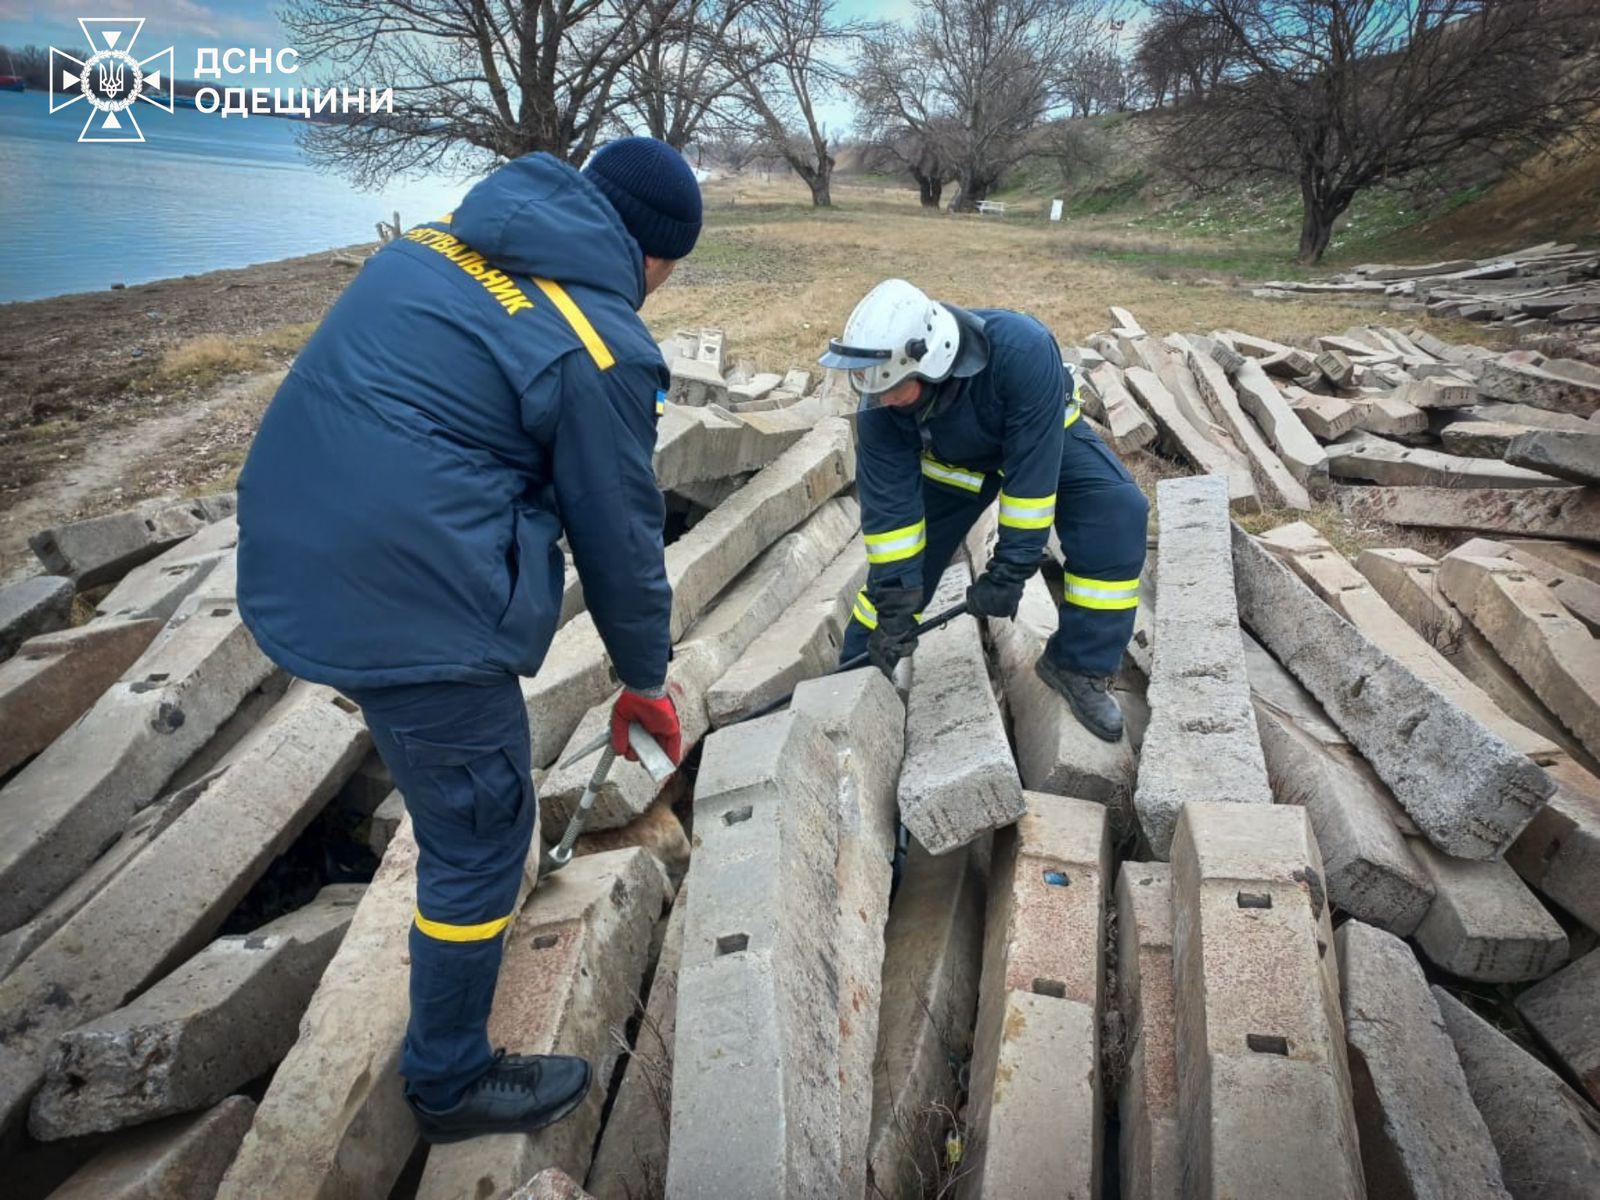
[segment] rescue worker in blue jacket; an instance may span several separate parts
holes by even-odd
[[[517,677],[536,674],[554,635],[562,600],[565,534],[591,614],[624,687],[612,712],[613,745],[628,757],[627,724],[637,720],[676,763],[681,744],[675,704],[665,692],[671,596],[663,561],[664,504],[651,467],[657,426],[669,381],[663,358],[636,310],[695,244],[703,215],[697,180],[678,152],[653,138],[624,138],[600,149],[581,172],[543,153],[508,162],[470,189],[453,214],[408,231],[366,262],[296,360],[264,418],[239,481],[239,596],[242,615],[265,653],[293,674],[339,688],[358,704],[406,802],[418,848],[416,913],[410,934],[411,1012],[400,1072],[425,1137],[434,1142],[541,1127],[579,1106],[591,1082],[583,1058],[491,1052],[485,1026],[537,819],[527,712]]]
[[[961,540],[985,508],[998,499],[998,541],[989,561],[967,592],[968,608],[979,616],[1015,618],[1025,583],[1038,566],[1053,524],[1065,559],[1064,597],[1057,630],[1035,667],[1042,680],[1062,695],[1086,729],[1108,742],[1122,737],[1122,716],[1109,683],[1133,629],[1146,538],[1147,502],[1123,465],[1081,418],[1076,380],[1048,329],[1028,315],[997,309],[968,310],[933,301],[904,279],[880,283],[860,302],[820,363],[846,371],[861,398],[857,434],[857,480],[869,569],[867,586],[857,598],[841,655],[847,659],[865,651],[886,674],[915,647],[916,623]]]

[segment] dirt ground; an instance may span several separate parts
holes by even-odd
[[[1414,324],[1415,316],[1324,301],[1257,300],[1233,269],[1238,248],[1225,244],[1169,243],[1109,218],[1052,225],[1031,211],[1000,218],[959,217],[920,210],[911,191],[841,184],[832,210],[813,210],[798,184],[752,178],[708,185],[706,230],[696,251],[642,312],[658,339],[680,328],[723,327],[732,362],[761,370],[807,369],[864,291],[885,276],[903,275],[936,296],[969,306],[1012,307],[1036,314],[1067,344],[1109,326],[1108,304],[1129,308],[1151,333],[1235,328],[1293,343],[1369,321]],[[324,254],[114,290],[0,306],[6,337],[0,347],[0,580],[35,570],[26,537],[53,523],[112,511],[154,494],[192,494],[230,486],[281,372],[352,277],[348,254]],[[1429,321],[1425,325],[1447,339],[1492,341],[1481,327]]]

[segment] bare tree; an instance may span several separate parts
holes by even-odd
[[[743,81],[772,65],[774,49],[757,46],[742,21],[754,0],[645,0],[637,19],[645,32],[638,52],[623,65],[623,87],[616,118],[625,129],[641,130],[682,150],[696,139],[704,128],[726,124],[729,108],[741,92]]]
[[[1088,48],[1068,60],[1063,86],[1070,117],[1085,117],[1107,112],[1126,110],[1130,90],[1130,81],[1121,58],[1112,44]]]
[[[935,209],[940,205],[944,184],[956,178],[950,152],[956,141],[951,119],[927,72],[918,59],[916,43],[906,39],[903,27],[882,24],[863,35],[850,87],[857,100],[857,124],[861,135],[878,157],[892,164],[892,169],[910,174],[918,186],[921,205]]]
[[[860,33],[860,26],[835,19],[832,0],[754,0],[745,14],[742,38],[732,51],[737,54],[754,53],[767,64],[761,70],[745,72],[740,79],[741,100],[750,125],[809,187],[815,207],[830,207],[835,135],[827,129],[818,114],[818,103],[838,88],[840,71],[835,54]]]
[[[1316,262],[1327,249],[1335,221],[1362,190],[1408,177],[1427,176],[1465,153],[1488,153],[1512,162],[1578,134],[1594,134],[1594,106],[1600,102],[1596,13],[1591,0],[1169,0],[1170,11],[1218,21],[1239,49],[1241,66],[1220,78],[1202,101],[1179,108],[1165,131],[1168,160],[1196,182],[1214,184],[1271,174],[1296,181],[1304,204],[1299,257]]]
[[[307,124],[301,134],[313,160],[371,186],[404,171],[481,169],[536,150],[581,164],[621,102],[622,71],[675,13],[672,0],[295,0],[281,18],[302,55],[335,78],[370,80],[393,89],[394,113],[368,114],[351,124]]]
[[[1132,60],[1159,108],[1168,96],[1200,99],[1209,93],[1229,70],[1241,63],[1242,50],[1226,23],[1200,5],[1184,0],[1161,0],[1152,6],[1153,18],[1140,35]]]

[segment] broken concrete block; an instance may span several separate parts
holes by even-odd
[[[1544,557],[1508,543],[1480,537],[1473,538],[1456,548],[1455,553],[1471,557],[1509,559],[1545,585],[1567,611],[1593,633],[1600,628],[1600,585],[1583,576],[1570,574]]]
[[[1264,547],[1236,527],[1233,536],[1235,579],[1241,619],[1318,701],[1389,788],[1421,830],[1440,848],[1459,857],[1490,858],[1503,852],[1554,789],[1554,782],[1536,765],[1389,656],[1323,602]]]
[[[988,625],[1016,744],[1016,756],[1023,786],[1033,791],[1074,796],[1101,803],[1119,812],[1124,823],[1131,812],[1131,799],[1137,770],[1132,747],[1126,734],[1117,743],[1107,743],[1087,732],[1061,698],[1035,673],[1034,666],[1057,627],[1057,608],[1042,577],[1036,574],[1026,583],[1015,620],[990,618]]]
[[[938,1178],[946,1129],[956,1126],[960,1087],[956,1065],[967,1061],[978,998],[984,935],[985,886],[979,860],[988,861],[988,838],[937,858],[913,841],[908,851],[902,883],[893,900],[886,929],[882,996],[872,1094],[873,1115],[868,1157],[872,1194],[895,1198],[921,1195],[925,1180]]]
[[[1553,412],[1526,404],[1486,401],[1453,414],[1465,420],[1500,423],[1544,430],[1567,431],[1579,433],[1593,432],[1594,426],[1583,417],[1557,412]]]
[[[1481,689],[1507,717],[1556,744],[1571,743],[1570,736],[1532,691],[1438,589],[1438,561],[1411,549],[1364,549],[1354,565],[1385,600],[1415,631],[1444,655],[1450,665]]]
[[[138,808],[154,799],[168,779],[228,718],[243,698],[273,671],[238,616],[230,570],[191,597],[151,645],[79,721],[0,790],[0,930],[11,930],[39,911],[99,854]]]
[[[963,1196],[1018,1197],[1098,1194],[1101,1162],[1098,1012],[1104,984],[1104,905],[1110,872],[1110,851],[1105,808],[1088,800],[1026,792],[1027,813],[996,838],[968,1111],[970,1145],[960,1190]]]
[[[835,749],[805,714],[786,712],[720,730],[706,740],[695,800],[696,850],[691,863],[675,1039],[667,1197],[834,1196],[840,1185],[840,1074],[837,969],[834,964],[839,775]]]
[[[801,681],[831,670],[836,664],[854,598],[865,582],[867,567],[864,546],[852,540],[806,588],[791,607],[760,633],[706,694],[706,708],[713,728],[737,721],[789,694]]]
[[[381,860],[391,842],[396,835],[406,814],[402,795],[396,790],[383,800],[368,818],[368,830],[366,843],[376,857]]]
[[[669,363],[670,383],[668,399],[673,403],[690,407],[703,407],[709,405],[726,405],[730,399],[729,388],[718,365],[714,362],[683,358],[676,358]]]
[[[1440,1200],[1510,1200],[1501,1180],[1500,1163],[1489,1132],[1472,1099],[1453,1044],[1417,961],[1403,940],[1353,919],[1335,933],[1343,1010],[1361,1151],[1369,1193],[1376,1196],[1436,1197]]]
[[[1359,415],[1356,409],[1346,400],[1340,397],[1309,392],[1297,386],[1284,385],[1284,396],[1307,429],[1320,441],[1329,442],[1356,428]]]
[[[1506,461],[1532,470],[1585,484],[1600,484],[1600,433],[1566,433],[1551,431],[1531,431],[1519,435],[1512,440],[1505,453]]]
[[[210,1106],[275,1066],[294,1043],[302,1013],[348,925],[364,888],[347,884],[325,888],[311,903],[248,934],[219,938],[128,1005],[72,1029],[59,1037],[45,1080],[30,1112],[30,1132],[42,1141],[113,1129]]]
[[[95,623],[30,638],[15,656],[0,663],[0,726],[7,734],[0,746],[0,776],[49,745],[98,700],[150,644],[163,625],[158,620]]]
[[[1205,351],[1206,339],[1188,339],[1187,363],[1214,417],[1229,433],[1238,447],[1247,455],[1263,502],[1289,508],[1308,509],[1312,505],[1306,488],[1289,470],[1247,416],[1232,383]]]
[[[1521,877],[1594,931],[1600,932],[1600,781],[1572,763],[1557,763],[1546,769],[1557,784],[1556,791],[1504,856]]]
[[[74,588],[71,580],[62,576],[40,575],[0,587],[0,661],[14,654],[22,643],[34,637],[66,628],[70,624]]]
[[[520,684],[529,719],[532,747],[532,765],[545,768],[554,762],[587,712],[616,691],[618,682],[605,647],[589,613],[580,614],[558,630],[536,676],[522,678]]]
[[[1354,567],[1311,526],[1295,521],[1262,534],[1260,541],[1277,555],[1321,598],[1381,650],[1517,750],[1540,762],[1548,762],[1560,752],[1556,744],[1510,719],[1487,695],[1470,682],[1429,642],[1400,617]]]
[[[1427,413],[1387,393],[1379,391],[1348,397],[1348,402],[1356,411],[1356,429],[1379,435],[1392,436],[1404,436],[1424,433],[1428,427]]]
[[[1313,361],[1316,368],[1332,384],[1337,387],[1349,386],[1354,380],[1355,367],[1348,355],[1339,349],[1327,348],[1315,356]],[[1319,338],[1319,342],[1325,344],[1327,339]]]
[[[150,500],[130,510],[48,529],[28,539],[37,557],[52,574],[66,576],[81,590],[113,582],[131,569],[198,531],[206,524],[232,514],[236,505],[231,494],[188,500]]]
[[[1415,931],[1414,939],[1429,961],[1459,977],[1485,982],[1514,982],[1543,978],[1569,957],[1566,934],[1509,866],[1499,859],[1472,861],[1445,856],[1421,838],[1413,841],[1414,854],[1434,886],[1435,896],[1426,916]]]
[[[1306,814],[1297,807],[1196,802],[1183,806],[1172,845],[1172,894],[1179,1116],[1184,1197],[1298,1196],[1347,1200],[1365,1195],[1320,857]]]
[[[50,1195],[53,1200],[189,1200],[212,1196],[251,1123],[255,1104],[245,1096],[230,1096],[205,1112],[164,1121],[133,1132],[95,1156]]]
[[[1232,330],[1226,330],[1217,335],[1228,342],[1237,351],[1260,362],[1269,373],[1295,378],[1309,374],[1316,369],[1312,355],[1298,348]]]
[[[1484,360],[1477,365],[1478,387],[1487,395],[1504,402],[1525,404],[1550,411],[1585,417],[1600,408],[1600,383],[1560,374],[1533,363],[1514,361],[1511,355],[1504,355],[1497,359]]]
[[[415,1118],[404,1098],[398,1067],[409,1010],[409,934],[415,909],[417,847],[407,817],[394,837],[302,1019],[300,1036],[274,1074],[251,1127],[217,1194],[219,1200],[254,1200],[268,1195],[328,1199],[387,1195],[411,1155],[418,1136]]]
[[[1441,590],[1477,628],[1592,755],[1600,752],[1600,648],[1583,624],[1571,615],[1543,584],[1513,561],[1452,553],[1442,562],[1439,574]]]
[[[860,527],[856,500],[842,496],[824,504],[796,529],[768,546],[727,591],[718,596],[676,649],[666,677],[679,713],[684,751],[692,749],[709,727],[705,695],[760,632],[769,628],[789,609],[802,590],[845,545]],[[572,748],[543,781],[541,816],[546,839],[558,840],[589,782],[599,751],[571,762],[577,747],[589,743],[610,724],[610,701],[589,710],[574,733]],[[661,787],[638,762],[619,761],[613,765],[586,819],[588,828],[601,829],[626,824],[648,809]]]
[[[1582,578],[1600,585],[1600,552],[1596,548],[1570,542],[1533,539],[1511,539],[1509,543],[1513,549],[1542,559],[1572,578]]]
[[[1513,1197],[1538,1197],[1542,1200],[1592,1200],[1595,1180],[1600,1177],[1600,1123],[1593,1109],[1550,1070],[1437,985],[1432,990],[1450,1037],[1454,1041],[1472,1098],[1484,1120],[1499,1156],[1504,1184]]]
[[[941,854],[1016,820],[1024,812],[1021,783],[989,679],[983,646],[975,617],[963,616],[920,638],[907,710],[906,749],[899,789],[900,818],[930,853]],[[937,614],[962,601],[971,576],[965,563],[957,562],[947,569],[927,610]]]
[[[854,480],[854,458],[850,426],[843,419],[831,418],[820,423],[668,549],[666,553],[667,576],[673,587],[672,635],[675,642],[715,596],[766,547],[793,528]]]
[[[1148,693],[1152,719],[1142,746],[1134,802],[1141,827],[1156,857],[1166,858],[1178,814],[1185,803],[1197,800],[1223,800],[1269,804],[1273,803],[1252,707],[1236,613],[1225,485],[1216,475],[1159,481],[1156,489],[1159,527],[1154,655]]]
[[[1325,865],[1328,896],[1339,910],[1402,936],[1411,934],[1426,914],[1433,897],[1433,885],[1411,853],[1396,824],[1406,820],[1388,790],[1302,686],[1253,639],[1245,635],[1245,653],[1257,723],[1269,775],[1278,803],[1303,805],[1309,815]]]
[[[1447,453],[1464,457],[1491,459],[1503,459],[1510,444],[1516,437],[1531,431],[1529,426],[1508,423],[1474,420],[1463,420],[1446,425],[1439,434],[1444,449]]]
[[[595,1200],[593,1194],[583,1189],[569,1175],[557,1168],[548,1168],[541,1171],[526,1183],[508,1196],[506,1200]]]
[[[56,1035],[117,1008],[206,944],[253,883],[319,812],[371,746],[354,704],[326,688],[298,682],[213,776],[183,814],[141,852],[134,865],[119,872],[72,917],[0,983],[0,1012],[11,1014],[13,1032],[0,1065],[0,1129],[20,1118],[44,1073]]]
[[[1394,392],[1395,398],[1422,410],[1466,408],[1474,404],[1480,399],[1478,390],[1471,382],[1439,375],[1409,379]]]
[[[895,688],[876,668],[866,667],[805,682],[795,692],[791,709],[812,719],[834,747],[839,764],[836,941],[841,1088],[840,1132],[843,1195],[864,1196],[872,1111],[873,1066],[877,1045],[884,952],[884,930],[889,906],[898,821],[896,797],[905,736],[905,709]]]
[[[586,1186],[597,1200],[632,1200],[637,1194],[664,1195],[666,1181],[678,983],[682,952],[686,891],[680,888],[670,915],[637,1034],[629,1050],[620,1083],[588,1171]]]
[[[185,598],[194,592],[238,545],[238,518],[230,516],[203,527],[188,538],[130,571],[94,608],[98,617],[128,619],[169,618]]]
[[[1521,993],[1515,1001],[1518,1011],[1539,1039],[1593,1102],[1600,1105],[1600,1006],[1595,1003],[1600,993],[1600,950],[1591,950],[1586,955]]]
[[[1360,430],[1343,436],[1328,450],[1329,470],[1334,479],[1372,483],[1385,486],[1425,486],[1447,488],[1519,488],[1560,486],[1561,481],[1552,476],[1491,459],[1462,457],[1423,447],[1408,447]]]
[[[1401,487],[1336,487],[1334,501],[1349,516],[1399,525],[1545,537],[1565,537],[1594,541],[1600,540],[1600,493],[1581,487],[1536,488],[1454,488],[1409,486]]]
[[[675,888],[687,872],[690,855],[690,846],[681,821],[673,810],[673,797],[680,789],[670,789],[657,798],[640,816],[623,826],[586,832],[579,837],[574,847],[574,855],[584,855],[637,846],[649,850],[666,872],[669,880]]]
[[[1137,366],[1126,370],[1125,383],[1151,414],[1171,452],[1181,455],[1200,472],[1222,475],[1229,481],[1230,507],[1237,512],[1258,512],[1261,505],[1248,470],[1235,470],[1235,460],[1202,429],[1190,422],[1166,386],[1153,371]]]
[[[509,928],[489,1026],[489,1041],[524,1053],[576,1055],[590,1062],[593,1083],[574,1113],[535,1133],[490,1135],[431,1148],[417,1192],[419,1200],[503,1197],[542,1168],[557,1167],[580,1179],[588,1170],[610,1079],[622,1048],[617,1034],[629,1018],[645,970],[652,929],[670,895],[664,872],[648,852],[634,848],[576,858],[560,873],[543,879]]]
[[[1313,491],[1320,491],[1328,476],[1327,457],[1317,440],[1305,426],[1292,406],[1259,364],[1251,360],[1244,360],[1233,375],[1234,386],[1240,405],[1257,423],[1282,462],[1301,484]]]
[[[674,490],[688,483],[717,480],[761,469],[800,439],[816,423],[817,416],[793,409],[778,413],[736,415],[719,408],[689,408],[669,403],[659,422],[653,461],[659,486],[664,490]]]
[[[1120,867],[1116,884],[1118,993],[1127,1053],[1119,1102],[1121,1196],[1128,1200],[1157,1200],[1178,1195],[1180,1175],[1175,1036],[1175,1003],[1172,952],[1171,867],[1167,864],[1129,862]]]
[[[782,382],[782,376],[774,373],[758,373],[745,382],[728,384],[727,393],[730,402],[750,402],[763,400],[776,390]]]
[[[1090,415],[1099,418],[1109,428],[1111,443],[1118,452],[1125,454],[1144,447],[1156,439],[1156,426],[1142,410],[1123,384],[1121,371],[1109,363],[1093,367],[1088,373],[1093,398],[1098,401],[1099,413],[1088,403],[1090,396],[1084,397]]]

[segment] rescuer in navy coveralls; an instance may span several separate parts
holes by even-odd
[[[663,503],[651,457],[669,374],[637,309],[695,244],[702,220],[699,186],[678,152],[651,138],[625,138],[600,149],[582,172],[541,153],[508,162],[471,189],[452,215],[411,230],[369,259],[301,353],[266,414],[239,482],[241,612],[264,652],[295,675],[339,688],[360,704],[377,747],[405,798],[418,846],[417,909],[411,933],[411,1014],[400,1073],[424,1134],[431,1142],[538,1127],[570,1113],[590,1086],[582,1058],[492,1053],[485,1031],[501,955],[537,821],[527,714],[517,678],[536,674],[554,635],[562,599],[564,534],[583,583],[587,606],[624,687],[612,715],[613,744],[625,754],[628,721],[639,721],[677,762],[681,745],[675,705],[665,693],[671,597],[663,563]]]
[[[1040,677],[1064,697],[1082,724],[1101,739],[1117,741],[1124,723],[1108,685],[1132,632],[1146,539],[1148,503],[1123,465],[1081,418],[1076,380],[1049,331],[1031,316],[999,309],[966,310],[934,301],[905,280],[887,280],[862,299],[821,363],[847,372],[861,399],[857,430],[857,480],[869,568],[867,586],[857,598],[840,657],[848,659],[866,651],[886,673],[915,646],[915,625],[961,540],[984,510],[998,499],[998,540],[991,557],[967,593],[968,608],[977,615],[1014,618],[1028,577],[1036,570],[1053,525],[1066,563],[1058,628],[1035,667]]]

